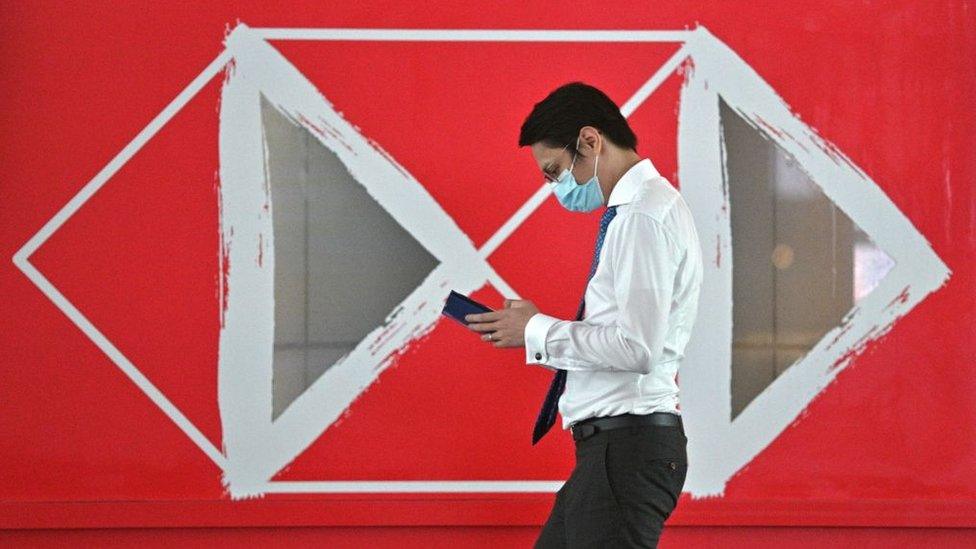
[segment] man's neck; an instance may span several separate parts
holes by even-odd
[[[601,185],[605,198],[604,204],[608,203],[610,194],[625,173],[643,159],[634,151],[629,149],[623,152],[618,156],[608,159],[610,177],[606,183],[601,180]]]

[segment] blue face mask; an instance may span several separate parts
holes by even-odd
[[[574,155],[570,168],[563,170],[556,182],[549,184],[561,205],[569,211],[582,212],[591,212],[604,204],[604,196],[597,175],[599,156],[596,157],[594,175],[584,183],[580,184],[572,174],[572,170],[575,165],[576,155]],[[580,142],[577,138],[577,150]]]

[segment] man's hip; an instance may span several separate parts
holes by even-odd
[[[602,432],[618,429],[650,425],[650,426],[671,427],[675,428],[684,436],[683,422],[680,415],[664,412],[656,412],[648,414],[623,414],[611,416],[589,418],[572,424],[570,431],[575,441],[579,442]]]
[[[675,509],[687,475],[687,441],[679,415],[675,418],[663,418],[660,425],[653,419],[593,420],[576,424],[585,435],[576,440],[576,464],[570,477],[559,492],[551,514],[539,537],[536,547],[655,547],[665,522]],[[587,424],[597,426],[591,434]]]

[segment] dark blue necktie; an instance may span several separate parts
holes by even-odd
[[[551,428],[554,423],[558,409],[558,401],[565,387],[567,371],[558,369],[546,394],[545,400],[537,418],[533,432],[532,444],[535,445]],[[594,255],[587,281],[587,285],[594,274],[597,266],[605,235],[609,224],[616,214],[617,206],[607,207],[601,218]],[[584,291],[584,298],[580,303],[575,320],[582,320],[585,303],[585,288]]]

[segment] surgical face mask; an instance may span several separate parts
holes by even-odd
[[[599,156],[596,157],[593,177],[581,185],[572,174],[578,152],[573,158],[570,168],[564,170],[555,182],[549,182],[551,188],[562,206],[570,211],[581,212],[591,212],[604,204],[604,196],[597,175]],[[577,152],[579,143],[579,137],[577,143]]]

